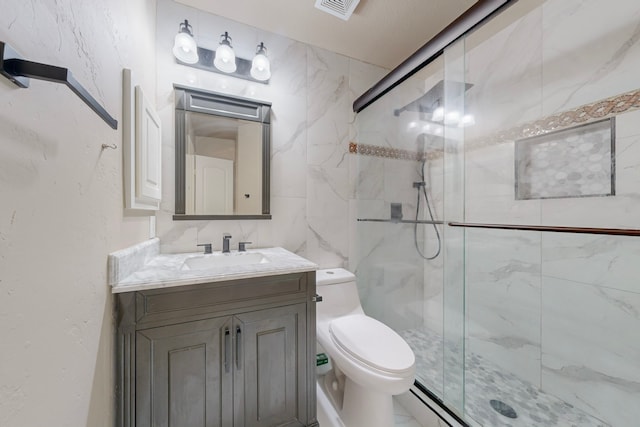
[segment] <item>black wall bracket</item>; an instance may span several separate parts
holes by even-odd
[[[64,84],[70,89],[112,128],[117,130],[117,122],[77,80],[73,76],[71,72],[66,68],[28,61],[23,59],[13,48],[0,40],[0,73],[20,88],[28,88],[30,78]]]

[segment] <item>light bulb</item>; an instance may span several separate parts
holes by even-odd
[[[466,127],[475,125],[475,118],[473,114],[465,114],[460,121],[458,125],[460,127]]]
[[[444,123],[447,125],[457,125],[460,121],[460,113],[456,111],[449,111],[451,112],[447,112],[444,118]]]

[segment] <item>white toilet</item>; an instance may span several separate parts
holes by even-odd
[[[318,377],[334,407],[346,427],[389,427],[394,425],[392,396],[408,391],[414,381],[415,369],[415,360],[413,352],[406,342],[393,330],[379,321],[365,315],[360,302],[354,274],[342,269],[329,269],[316,271],[317,293],[324,299],[316,305],[317,313],[317,339],[319,346],[330,358],[333,368],[326,375]]]

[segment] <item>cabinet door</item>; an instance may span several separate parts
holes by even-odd
[[[159,117],[149,102],[145,97],[140,87],[136,86],[135,90],[136,106],[136,184],[136,196],[141,199],[147,201],[159,201],[161,198],[161,176],[162,172],[161,163],[161,127]]]
[[[306,386],[307,358],[305,341],[306,329],[306,303],[298,304],[237,315],[233,325],[236,338],[236,353],[237,363],[234,381],[235,387],[234,398],[235,426],[258,427],[291,426],[303,426],[307,417]]]
[[[136,426],[171,427],[228,427],[232,425],[232,413],[231,393],[233,384],[231,366],[231,316],[137,331],[136,341]]]

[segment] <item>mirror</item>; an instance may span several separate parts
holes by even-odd
[[[269,205],[270,147],[270,104],[253,100],[178,86],[174,86],[176,101],[176,204],[174,220],[213,219],[270,219]]]

